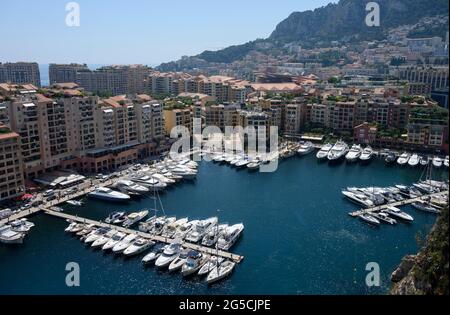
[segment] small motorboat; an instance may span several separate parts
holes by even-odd
[[[80,201],[74,200],[70,200],[66,201],[67,204],[73,206],[78,206],[78,207],[83,205],[84,204]]]
[[[126,212],[113,212],[105,219],[105,223],[110,224],[119,224],[123,223],[126,219]]]

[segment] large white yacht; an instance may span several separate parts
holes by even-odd
[[[132,256],[137,255],[145,251],[151,247],[155,244],[153,241],[143,238],[138,238],[129,246],[124,250],[123,254],[126,256]]]
[[[146,187],[133,182],[134,181],[126,180],[119,180],[116,185],[116,187],[120,190],[125,193],[129,193],[141,195],[149,192],[149,189]]]
[[[217,242],[217,247],[222,250],[229,250],[235,243],[241,234],[244,229],[244,226],[241,222],[240,224],[236,224],[232,226],[230,226],[225,229],[220,237]]]
[[[361,205],[367,208],[373,207],[374,205],[373,201],[371,201],[369,197],[368,197],[363,193],[359,193],[347,191],[342,191],[342,194],[353,202],[359,205]]]
[[[105,244],[103,245],[102,250],[107,250],[111,249],[120,242],[128,235],[122,232],[117,232],[117,233],[113,235],[109,241]]]
[[[129,234],[121,241],[116,244],[112,249],[113,253],[119,254],[120,253],[121,253],[128,247],[133,243],[138,236],[135,234]]]
[[[96,240],[91,244],[91,247],[95,248],[102,247],[118,232],[115,230],[111,230]]]
[[[148,188],[152,191],[159,191],[165,189],[167,186],[167,184],[159,181],[155,178],[149,175],[142,175],[144,176],[137,175],[139,176],[135,176],[128,178],[132,181]]]
[[[362,153],[362,148],[360,145],[356,145],[356,144],[352,146],[350,150],[347,154],[346,156],[346,160],[349,162],[353,162],[357,161],[360,157]]]
[[[348,153],[349,149],[348,145],[344,142],[342,141],[338,141],[329,152],[327,156],[327,157],[329,161],[338,161]]]
[[[397,208],[396,207],[388,206],[384,212],[385,212],[392,216],[396,217],[405,221],[410,222],[414,221],[413,217]]]
[[[360,160],[363,162],[367,162],[371,161],[375,153],[374,153],[373,149],[369,146],[363,150],[363,151],[360,157]]]
[[[184,277],[197,273],[204,264],[209,260],[210,256],[201,253],[196,251],[190,251],[187,258],[186,263],[182,266],[182,270],[181,272]]]
[[[177,258],[180,253],[182,249],[181,244],[177,242],[171,244],[166,248],[165,248],[162,254],[158,258],[155,262],[155,266],[159,268],[163,268],[168,266],[173,260]]]
[[[309,154],[313,152],[315,149],[314,144],[311,142],[304,142],[306,143],[301,143],[299,149],[297,150],[297,154],[300,156],[304,156]]]
[[[400,155],[400,156],[397,160],[398,165],[402,166],[407,164],[411,156],[409,153],[405,152]]]
[[[415,166],[419,165],[420,161],[420,158],[418,154],[413,154],[410,158],[408,162],[408,165],[412,167],[416,167]]]
[[[25,234],[13,231],[10,225],[4,225],[0,227],[0,243],[11,244],[19,244],[23,243],[23,240],[25,236]]]
[[[129,195],[119,192],[118,192],[106,187],[98,187],[92,192],[88,194],[90,197],[103,200],[121,202],[128,201],[131,199]]]
[[[149,211],[148,210],[144,210],[139,212],[129,214],[127,217],[127,218],[123,224],[121,224],[125,227],[130,227],[136,223],[143,219],[148,215]]]
[[[333,147],[333,145],[329,143],[325,145],[319,150],[319,151],[316,155],[317,159],[322,160],[326,159],[328,155],[328,154]]]
[[[442,167],[442,166],[444,162],[445,161],[441,158],[437,156],[435,156],[432,161],[432,165],[436,168],[438,168]]]

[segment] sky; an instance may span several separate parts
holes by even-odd
[[[217,50],[231,45],[240,44],[259,38],[267,38],[278,24],[293,12],[313,9],[328,4],[332,0],[229,0],[225,1],[199,0],[76,0],[80,8],[80,27],[70,27],[66,26],[66,17],[69,13],[66,9],[67,0],[42,0],[38,1],[20,0],[0,0],[2,39],[0,46],[0,62],[33,61],[43,64],[53,62],[59,63],[78,62],[92,64],[131,64],[138,63],[154,66],[164,62],[176,60],[185,55],[195,55],[205,50]]]

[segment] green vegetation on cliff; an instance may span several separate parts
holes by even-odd
[[[410,268],[406,275],[393,286],[390,294],[401,295],[449,295],[449,211],[447,207],[442,213],[432,231],[428,237],[426,244],[422,251],[416,256],[412,258],[413,263],[409,266]],[[399,269],[403,268],[400,265]]]

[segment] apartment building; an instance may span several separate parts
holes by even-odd
[[[80,70],[76,72],[76,83],[87,91],[98,94],[110,94],[114,96],[124,94],[135,94],[144,93],[147,89],[147,79],[152,70],[146,66],[140,65],[129,65],[127,66],[109,66],[100,68],[96,70]]]
[[[309,113],[310,121],[311,123],[323,126],[328,127],[330,126],[329,121],[330,111],[328,105],[324,104],[311,104],[310,107],[310,115]]]
[[[295,136],[299,134],[301,130],[303,122],[304,121],[302,115],[302,107],[304,107],[304,105],[300,104],[290,104],[286,105],[286,112],[284,124],[284,134],[290,136]]]
[[[25,191],[22,164],[22,160],[19,135],[11,130],[3,124],[0,124],[0,202],[6,200],[18,197]]]
[[[14,63],[0,63],[0,83],[4,83],[7,82],[15,84],[32,84],[37,87],[41,86],[40,78],[40,74],[39,67],[37,63],[23,62],[18,62]]]
[[[182,126],[187,128],[191,135],[193,130],[193,113],[190,107],[183,109],[165,109],[164,112],[165,131],[167,135],[170,135],[172,129],[178,126]]]
[[[164,73],[156,72],[149,75],[147,82],[147,91],[152,94],[161,95],[169,94],[170,95],[177,95],[181,93],[198,93],[207,95],[213,98],[217,103],[233,103],[244,104],[248,93],[250,90],[250,86],[249,82],[236,79],[231,77],[221,76],[215,76],[207,77],[202,75],[194,76],[184,73],[172,72]]]
[[[234,127],[240,125],[240,121],[239,106],[237,105],[212,105],[205,107],[205,124],[208,128],[208,126],[215,126],[219,128],[225,133],[225,127]]]
[[[348,101],[346,102],[337,102],[329,104],[329,110],[330,126],[333,130],[340,131],[348,131],[353,130],[354,126],[355,126],[354,121],[355,108],[356,102],[354,101]]]
[[[397,69],[395,73],[401,80],[405,80],[411,83],[418,83],[428,85],[427,89],[432,90],[441,90],[449,88],[449,71],[448,67],[443,66],[439,66],[435,67],[429,66],[424,67],[422,66],[403,66]]]
[[[84,64],[78,64],[74,63],[68,64],[55,64],[53,63],[49,65],[49,80],[51,85],[58,83],[63,83],[76,82],[77,76],[77,71],[89,71],[88,65]]]

